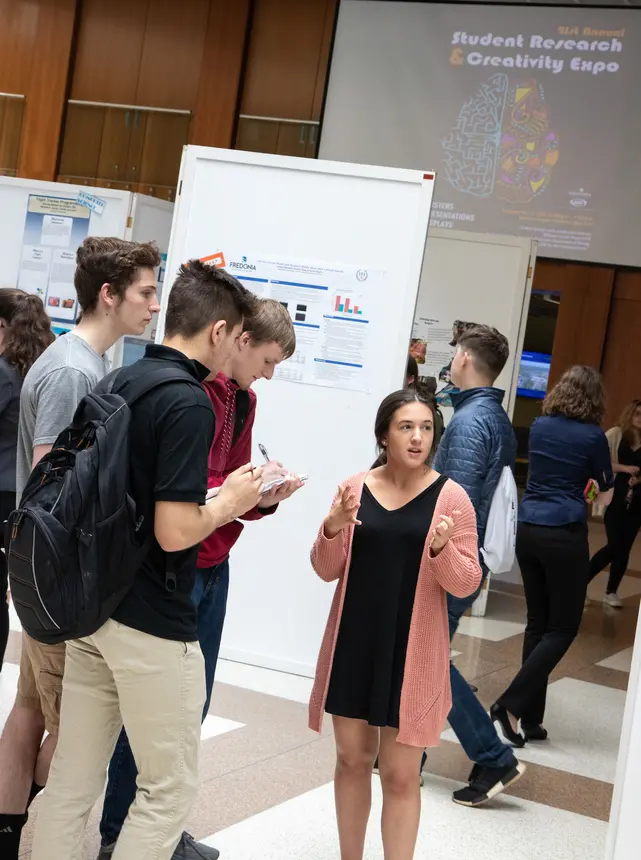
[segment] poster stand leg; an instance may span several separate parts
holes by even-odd
[[[490,571],[488,573],[481,591],[471,608],[471,615],[475,617],[485,617],[489,590],[491,575]]]

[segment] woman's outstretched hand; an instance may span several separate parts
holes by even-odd
[[[453,511],[451,517],[444,514],[440,515],[441,521],[434,530],[433,536],[430,545],[431,555],[436,556],[443,549],[453,535],[456,519],[460,515],[460,511]]]
[[[324,533],[325,537],[331,540],[335,537],[344,529],[354,525],[360,525],[360,521],[357,518],[357,514],[360,507],[360,503],[357,499],[353,490],[347,487],[339,487],[338,494],[327,517],[324,522]]]

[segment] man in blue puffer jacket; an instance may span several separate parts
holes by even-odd
[[[506,364],[509,354],[507,338],[495,329],[485,326],[475,326],[464,331],[457,340],[457,351],[451,366],[451,379],[458,392],[451,394],[455,412],[446,429],[436,454],[434,469],[460,484],[468,493],[476,512],[480,550],[483,544],[491,503],[504,466],[514,467],[516,452],[516,439],[509,419],[502,405],[504,391],[494,387],[494,383]],[[481,806],[519,779],[526,767],[517,761],[511,748],[500,740],[489,716],[457,669],[451,664],[451,679],[453,706],[448,719],[467,755],[475,763],[467,786],[453,793],[453,798],[457,803],[468,806]],[[456,631],[460,619],[478,595],[479,591],[465,600],[448,595],[448,610],[451,638]],[[487,570],[479,553],[485,579]]]

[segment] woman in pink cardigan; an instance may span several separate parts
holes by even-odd
[[[320,732],[324,713],[332,714],[337,750],[335,788],[341,860],[362,860],[371,802],[372,768],[378,753],[383,793],[382,835],[386,860],[413,860],[420,815],[420,784],[417,776],[424,747],[436,746],[451,706],[446,592],[462,598],[476,591],[481,580],[475,514],[466,491],[431,468],[435,415],[434,402],[412,389],[395,392],[383,401],[376,417],[375,434],[380,456],[370,472],[349,478],[339,489],[312,550],[312,566],[321,579],[338,583],[319,657],[310,706],[310,728]]]

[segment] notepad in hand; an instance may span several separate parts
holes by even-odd
[[[308,480],[308,474],[292,475],[288,473],[287,475],[272,479],[265,483],[261,495],[265,495],[271,491],[275,486],[280,486],[289,480],[295,480],[297,479],[304,483]],[[220,486],[209,489],[206,495],[206,501],[209,501],[214,498],[219,494],[221,488]]]

